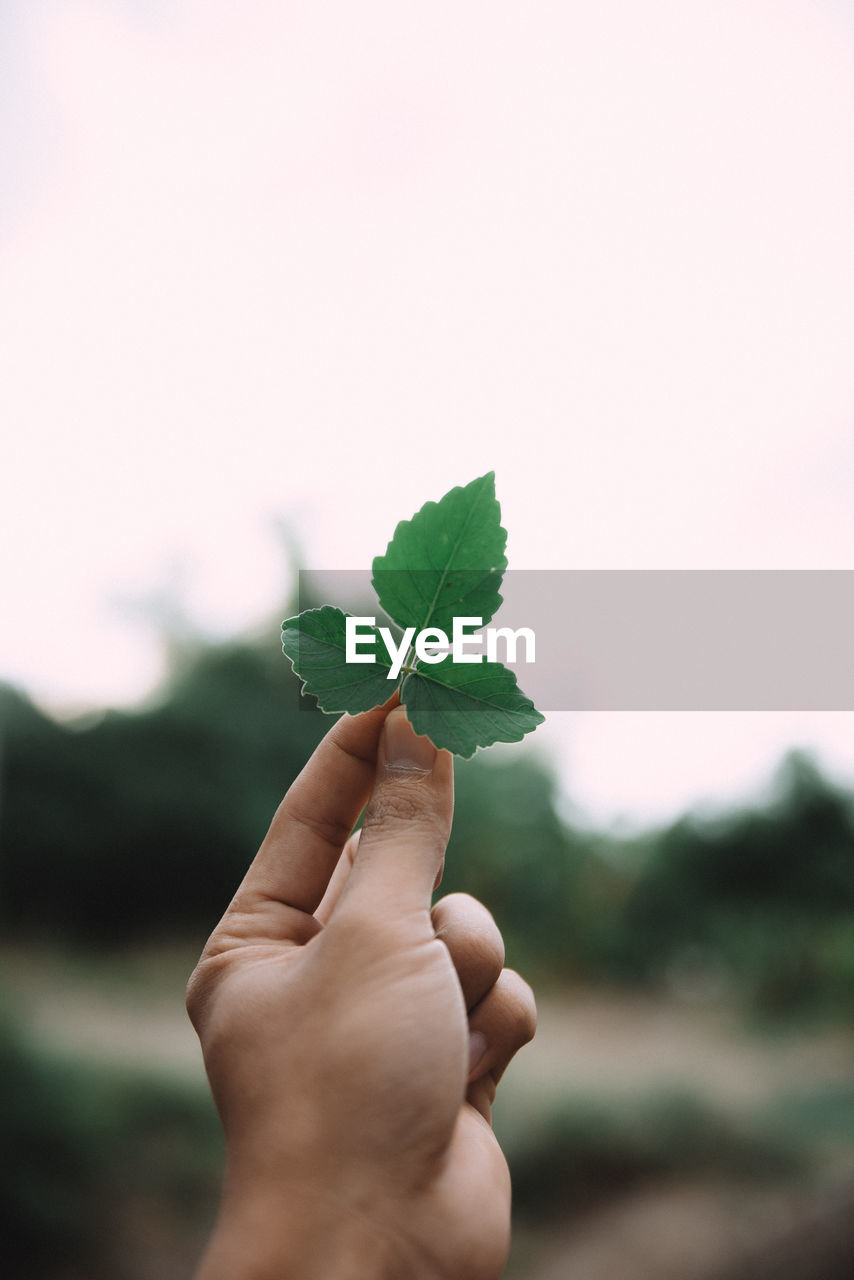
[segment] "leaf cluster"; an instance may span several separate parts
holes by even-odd
[[[499,741],[518,742],[545,719],[518,686],[514,673],[497,660],[457,662],[452,655],[419,657],[413,638],[433,631],[451,635],[455,618],[477,617],[484,626],[491,621],[503,600],[499,591],[506,566],[506,540],[494,487],[492,471],[462,487],[455,487],[438,502],[427,502],[410,520],[400,521],[384,554],[374,559],[372,581],[381,609],[402,631],[407,650],[397,675],[388,649],[391,629],[361,626],[361,634],[373,640],[376,662],[347,662],[347,614],[332,605],[306,610],[282,624],[282,647],[303,683],[303,692],[314,696],[323,712],[357,714],[386,703],[396,690],[416,733],[427,735],[435,745],[464,757]]]

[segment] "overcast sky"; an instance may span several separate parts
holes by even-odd
[[[58,710],[140,698],[158,678],[162,650],[139,602],[174,596],[197,626],[222,635],[274,616],[288,587],[281,523],[296,537],[303,567],[362,568],[383,548],[398,518],[494,467],[514,568],[854,568],[854,24],[848,4],[779,0],[505,3],[239,3],[234,0],[11,0],[0,8],[0,492],[3,621],[0,672]],[[854,779],[854,715],[555,715],[536,735],[559,754],[569,793],[593,816],[660,817],[699,797],[735,797],[761,780],[788,744],[814,745],[834,770]]]

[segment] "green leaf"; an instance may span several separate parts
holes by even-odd
[[[390,618],[403,627],[414,626],[418,631],[435,626],[450,634],[454,615],[480,617],[486,625],[503,602],[499,590],[506,563],[506,532],[500,524],[500,507],[495,497],[494,472],[490,472],[465,486],[454,488],[438,502],[427,502],[411,520],[399,522],[385,555],[374,558],[372,581],[381,605]]]
[[[282,646],[296,673],[304,682],[302,692],[313,694],[324,713],[345,712],[357,714],[382,704],[389,699],[397,686],[397,680],[387,679],[391,666],[387,650],[378,632],[374,628],[360,627],[361,634],[374,634],[376,663],[368,664],[346,662],[345,613],[329,605],[316,609],[310,609],[282,623]]]
[[[421,666],[405,678],[401,690],[401,699],[415,732],[427,735],[436,746],[469,758],[478,747],[485,747],[499,741],[518,742],[545,719],[519,688],[513,672],[498,662],[459,664],[446,657],[438,664]]]

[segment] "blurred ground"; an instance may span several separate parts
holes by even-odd
[[[629,1094],[688,1085],[718,1103],[736,1108],[748,1106],[809,1080],[816,1086],[848,1079],[854,1060],[854,1033],[846,1030],[761,1032],[748,1029],[742,1017],[726,1006],[697,1007],[650,996],[586,990],[569,995],[538,998],[539,1025],[535,1041],[523,1052],[507,1077],[506,1086],[518,1107],[526,1100],[546,1100],[549,1092],[565,1091],[568,1086],[583,1092]]]
[[[808,1211],[811,1201],[803,1192],[737,1189],[724,1184],[675,1185],[647,1188],[556,1231],[550,1241],[542,1243],[534,1259],[525,1263],[525,1269],[511,1272],[521,1280],[699,1280],[744,1255],[764,1237],[771,1240],[784,1230],[791,1216]]]
[[[184,1010],[184,987],[199,954],[199,948],[168,947],[139,948],[129,952],[80,953],[26,946],[0,947],[0,970],[4,975],[5,1003],[19,1022],[44,1046],[106,1066],[133,1065],[206,1085],[199,1043]]]
[[[746,1124],[803,1093],[816,1098],[850,1093],[854,1055],[854,1030],[755,1030],[725,1005],[699,1006],[648,996],[583,990],[539,996],[540,1024],[536,1040],[521,1053],[503,1082],[496,1122],[510,1152],[545,1130],[568,1095],[582,1110],[587,1100],[598,1112],[640,1113],[650,1097],[687,1094],[718,1114]],[[779,1181],[699,1175],[618,1185],[579,1212],[577,1205],[548,1224],[522,1219],[516,1233],[507,1280],[706,1280],[784,1233],[792,1223],[808,1218],[843,1183],[852,1167],[852,1147],[846,1133],[834,1140],[832,1123],[813,1135],[822,1159],[805,1177]],[[183,986],[197,956],[197,947],[142,948],[118,954],[75,954],[48,947],[8,946],[0,950],[6,1004],[40,1044],[94,1064],[141,1069],[205,1089],[199,1048],[183,1009]],[[153,1253],[149,1275],[167,1274]],[[143,1235],[156,1242],[158,1233],[149,1222]],[[161,1259],[168,1254],[168,1243],[160,1242]]]
[[[747,1026],[742,1016],[726,1005],[697,1006],[647,995],[584,989],[575,992],[538,996],[538,1035],[516,1060],[502,1083],[502,1096],[522,1124],[571,1089],[580,1093],[624,1096],[687,1086],[725,1108],[744,1109],[809,1083],[814,1088],[849,1083],[854,1065],[854,1031],[835,1027],[821,1030],[773,1027],[764,1032]],[[199,951],[182,947],[138,949],[129,953],[78,956],[43,948],[0,946],[8,1005],[40,1039],[60,1049],[110,1063],[132,1062],[193,1078],[204,1079],[198,1043],[183,1008],[183,989]]]

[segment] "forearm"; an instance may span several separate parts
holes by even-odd
[[[196,1280],[411,1280],[419,1280],[422,1274],[412,1258],[403,1258],[403,1250],[376,1223],[356,1212],[329,1205],[301,1193],[261,1192],[246,1193],[240,1188],[227,1184],[219,1218],[205,1255],[196,1274]]]

